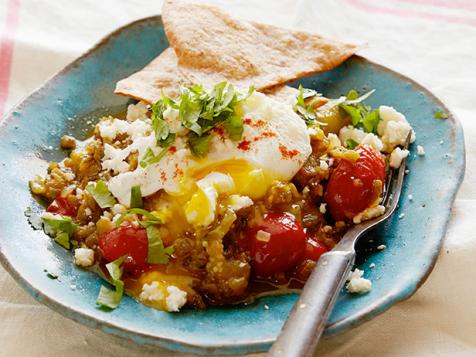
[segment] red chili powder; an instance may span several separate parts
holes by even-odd
[[[289,149],[285,146],[281,144],[279,145],[279,149],[283,158],[287,159],[291,159],[298,154],[299,154],[299,151],[295,149],[293,150],[287,150]]]

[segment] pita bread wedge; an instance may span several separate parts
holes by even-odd
[[[219,82],[226,80],[240,87],[246,87],[253,85],[259,90],[278,85],[307,75],[329,70],[336,67],[357,51],[356,46],[327,39],[315,34],[290,30],[274,26],[235,19],[216,7],[200,4],[187,3],[177,0],[166,0],[163,6],[162,15],[165,30],[171,46],[177,54],[179,69],[190,81],[201,84],[205,87],[210,87]]]
[[[170,97],[175,97],[179,95],[179,88],[180,84],[186,84],[190,82],[180,73],[177,67],[177,58],[173,49],[168,48],[141,70],[118,82],[116,86],[115,93],[131,97],[135,99],[144,101],[152,104],[161,98],[162,91]]]

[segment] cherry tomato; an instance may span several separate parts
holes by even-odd
[[[79,206],[70,204],[66,198],[59,196],[48,206],[47,211],[51,213],[55,213],[71,217],[76,216],[78,207]]]
[[[245,234],[245,239],[250,251],[251,257],[251,265],[254,271],[257,276],[266,277],[289,270],[300,262],[305,249],[306,241],[306,236],[304,231],[293,215],[282,212],[270,212],[264,217],[263,221],[248,228]]]
[[[103,235],[99,239],[99,247],[105,260],[109,262],[113,261],[125,255],[127,256],[123,264],[124,271],[136,274],[148,268],[147,260],[148,252],[148,242],[146,230],[142,227],[134,227],[128,222],[122,224],[122,225]]]
[[[328,251],[328,248],[322,243],[314,240],[310,238],[308,238],[306,242],[305,250],[303,260],[308,259],[315,261],[317,261],[320,257],[320,256]]]
[[[376,200],[382,189],[386,174],[384,157],[381,153],[372,147],[364,144],[357,147],[356,151],[360,154],[359,159],[354,162],[346,160],[341,161],[331,175],[329,179],[324,199],[327,203],[332,216],[336,221],[352,219],[353,217],[367,208]]]

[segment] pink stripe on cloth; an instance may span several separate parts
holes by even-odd
[[[5,106],[9,91],[9,85],[12,61],[14,40],[14,36],[18,21],[20,5],[20,0],[7,0],[7,9],[6,18],[3,29],[0,33],[0,119],[3,115],[5,110]]]
[[[436,7],[441,7],[445,8],[465,10],[476,11],[476,1],[472,0],[398,0],[404,2],[415,4],[426,5]]]
[[[427,11],[421,11],[406,9],[401,9],[375,5],[372,3],[365,0],[344,0],[348,3],[362,10],[374,13],[379,13],[392,15],[402,17],[409,17],[425,19],[426,20],[441,21],[449,23],[464,24],[462,25],[476,26],[476,18],[464,17],[449,15],[445,15],[434,13],[430,13],[426,10]]]

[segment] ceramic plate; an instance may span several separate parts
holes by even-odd
[[[0,195],[1,259],[4,266],[21,285],[39,301],[75,321],[140,343],[157,345],[174,350],[207,354],[234,354],[267,350],[278,334],[296,298],[296,294],[263,298],[251,305],[209,309],[205,311],[188,310],[175,314],[156,311],[125,297],[119,308],[111,312],[100,311],[94,303],[102,280],[92,273],[74,267],[71,253],[60,247],[40,231],[33,231],[23,214],[26,209],[40,210],[28,190],[28,180],[45,171],[48,161],[61,160],[66,154],[56,149],[63,132],[85,137],[85,131],[100,114],[124,111],[129,99],[113,94],[115,83],[144,66],[168,46],[160,16],[137,21],[116,31],[87,53],[65,68],[10,112],[0,123]],[[417,142],[413,147],[408,163],[409,172],[406,178],[399,209],[392,219],[369,235],[359,247],[358,265],[373,282],[373,290],[368,294],[356,297],[342,292],[328,325],[327,334],[336,334],[366,321],[413,294],[430,273],[444,237],[454,197],[463,177],[465,158],[462,128],[443,104],[429,92],[411,80],[355,55],[336,70],[300,80],[306,88],[314,88],[330,98],[344,94],[350,89],[367,90],[375,88],[377,92],[367,101],[372,105],[387,104],[404,113],[417,133]],[[447,120],[435,120],[433,114],[439,110],[449,115]],[[416,144],[424,146],[427,154],[423,157],[416,157]],[[59,279],[49,279],[44,269],[58,273]],[[379,252],[375,247],[384,243],[388,248]],[[368,269],[372,262],[376,268]]]

